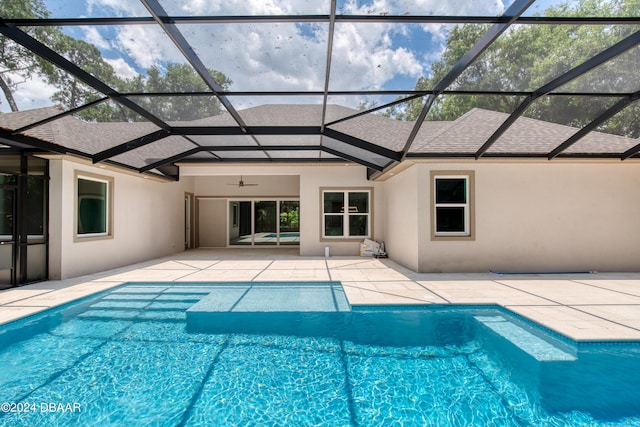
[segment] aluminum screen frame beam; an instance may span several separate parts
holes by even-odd
[[[570,70],[543,86],[537,90],[520,104],[516,109],[476,152],[475,158],[478,159],[499,139],[536,99],[546,95],[565,84],[577,78],[617,56],[636,46],[640,43],[640,31],[638,31],[610,47]]]
[[[424,105],[408,138],[403,148],[400,153],[401,156],[399,162],[405,159],[435,99],[449,87],[455,80],[459,76],[507,30],[528,8],[536,0],[516,0],[505,12],[501,18],[504,22],[497,23],[491,26],[487,31],[462,58],[458,61],[444,78],[437,83],[432,92],[428,95]]]
[[[246,129],[246,124],[229,100],[224,96],[220,94],[222,88],[211,75],[202,61],[170,18],[160,3],[155,0],[140,0],[150,13],[156,22],[172,41],[198,74],[205,82],[225,108],[238,124],[241,129]]]
[[[74,76],[89,86],[117,102],[134,111],[141,116],[163,129],[168,129],[169,125],[137,104],[120,94],[101,80],[88,73],[53,50],[46,46],[18,28],[5,25],[2,19],[0,19],[0,32],[22,46]]]
[[[622,110],[639,99],[640,99],[640,91],[622,99],[604,112],[591,122],[582,128],[569,138],[562,143],[548,154],[547,159],[551,160],[559,155],[582,138]],[[624,152],[621,156],[622,161],[626,159]]]

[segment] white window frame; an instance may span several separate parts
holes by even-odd
[[[361,240],[364,238],[371,238],[372,234],[372,213],[373,203],[372,196],[373,194],[371,188],[351,188],[347,189],[339,188],[325,188],[321,190],[320,210],[321,208],[321,235],[323,240]],[[368,212],[355,212],[350,209],[344,209],[339,213],[324,212],[324,202],[326,193],[343,193],[343,205],[348,203],[350,193],[367,193],[368,203]],[[367,216],[367,235],[350,235],[349,222],[349,217],[354,215]],[[330,236],[326,235],[325,220],[327,216],[343,216],[343,234],[339,236]]]
[[[76,171],[75,178],[75,187],[74,232],[75,240],[81,240],[107,238],[111,238],[112,236],[113,196],[113,178],[109,177],[96,175],[89,173]],[[106,185],[105,205],[105,231],[97,233],[78,233],[78,226],[80,202],[78,192],[79,180],[81,180],[90,181],[101,183]]]
[[[467,238],[472,237],[472,212],[473,208],[472,204],[473,190],[473,173],[436,173],[432,172],[432,237],[463,237]],[[438,203],[436,194],[437,188],[437,181],[445,179],[465,179],[465,203]],[[437,227],[438,221],[437,214],[438,208],[445,208],[448,207],[460,207],[464,208],[464,231],[438,231]]]

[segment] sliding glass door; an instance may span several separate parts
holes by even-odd
[[[299,201],[286,201],[284,200],[279,202],[279,217],[280,221],[279,234],[279,245],[299,245],[300,234],[299,211]]]
[[[299,223],[299,200],[256,199],[252,200],[229,200],[229,238],[228,242],[230,246],[266,246],[299,245],[300,232]]]
[[[254,245],[277,245],[278,230],[277,229],[277,220],[278,216],[277,211],[277,202],[269,200],[271,201],[254,201]]]

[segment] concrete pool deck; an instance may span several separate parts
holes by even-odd
[[[544,274],[444,273],[415,273],[389,260],[358,257],[300,257],[296,249],[280,248],[272,249],[197,249],[120,268],[66,280],[42,282],[21,287],[0,291],[0,324],[4,323],[114,287],[126,282],[183,282],[340,281],[351,305],[497,304],[577,341],[590,340],[640,340],[640,273]]]

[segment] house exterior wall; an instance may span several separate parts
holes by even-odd
[[[322,189],[372,189],[372,239],[384,242],[391,259],[413,270],[424,272],[479,272],[488,270],[509,272],[592,271],[640,271],[640,165],[636,162],[592,161],[464,161],[418,162],[381,182],[368,181],[365,167],[337,165],[182,166],[180,182],[160,182],[63,158],[51,158],[50,163],[50,279],[67,278],[125,265],[182,251],[184,238],[184,193],[189,192],[205,200],[216,200],[219,205],[215,221],[227,235],[227,200],[236,198],[299,197],[301,233],[300,254],[304,256],[323,256],[327,246],[332,256],[357,256],[360,240],[322,239]],[[474,228],[472,238],[436,240],[432,238],[432,213],[431,180],[438,171],[469,171],[474,175]],[[113,237],[98,239],[75,239],[75,180],[78,172],[113,178],[114,187]],[[260,186],[240,189],[227,185],[240,175],[248,182],[259,179]],[[207,231],[215,233],[217,226]]]
[[[385,233],[385,248],[392,260],[414,271],[419,270],[419,254],[418,249],[419,239],[425,232],[425,223],[422,219],[426,216],[425,206],[419,205],[416,195],[420,192],[418,185],[424,186],[425,184],[420,182],[418,174],[419,168],[414,166],[392,177],[384,182],[385,203],[383,208],[387,220],[384,225]]]
[[[300,182],[301,194],[300,200],[301,210],[301,237],[300,254],[311,256],[323,255],[327,246],[331,255],[343,256],[350,255],[358,255],[362,239],[345,240],[341,239],[322,239],[322,214],[321,189],[370,189],[373,216],[372,221],[371,240],[384,241],[384,206],[385,200],[381,183],[370,182],[366,177],[366,168],[358,166],[320,166],[301,170]]]
[[[307,164],[303,165],[231,165],[213,166],[181,165],[181,176],[194,177],[195,197],[220,197],[226,200],[247,198],[290,197],[300,197],[300,254],[304,256],[324,256],[325,247],[329,247],[330,255],[358,255],[361,239],[348,240],[340,239],[322,239],[321,189],[326,188],[343,189],[366,188],[372,190],[373,231],[372,238],[376,240],[384,240],[384,196],[381,183],[370,182],[367,178],[365,167],[352,165],[320,165]],[[259,182],[259,186],[241,188],[225,185],[238,179],[241,174],[247,183]],[[209,224],[205,227],[227,228],[227,218],[221,218],[217,224]],[[272,250],[274,247],[264,247]]]
[[[50,226],[49,279],[62,279],[100,271],[170,254],[184,249],[184,193],[193,191],[193,179],[186,177],[177,182],[160,182],[112,170],[100,168],[62,158],[52,158],[50,162]],[[106,177],[113,178],[113,236],[106,238],[75,238],[75,179],[77,171]]]
[[[222,247],[226,246],[227,240],[226,228],[220,226],[221,221],[226,221],[227,215],[227,206],[226,199],[210,198],[199,198],[197,204],[198,215],[197,219],[198,223],[198,247]]]
[[[238,229],[233,230],[228,228],[229,209],[228,205],[230,200],[273,199],[297,199],[300,193],[299,178],[297,174],[277,175],[246,175],[253,172],[253,168],[245,168],[241,170],[234,170],[232,174],[220,176],[198,176],[194,182],[194,190],[197,201],[198,219],[198,247],[226,247],[228,243],[228,238],[238,237]],[[259,184],[241,187],[237,185],[241,177],[245,184]]]
[[[501,272],[640,271],[640,190],[640,164],[632,162],[623,163],[619,161],[581,162],[502,162],[482,161],[478,162],[424,163],[416,164],[418,179],[417,189],[418,221],[424,226],[419,232],[419,272],[462,272],[491,270]],[[463,170],[475,171],[475,230],[472,240],[454,239],[436,241],[431,238],[431,219],[432,211],[429,187],[432,171],[446,171]],[[400,227],[391,221],[388,227],[391,233]]]

